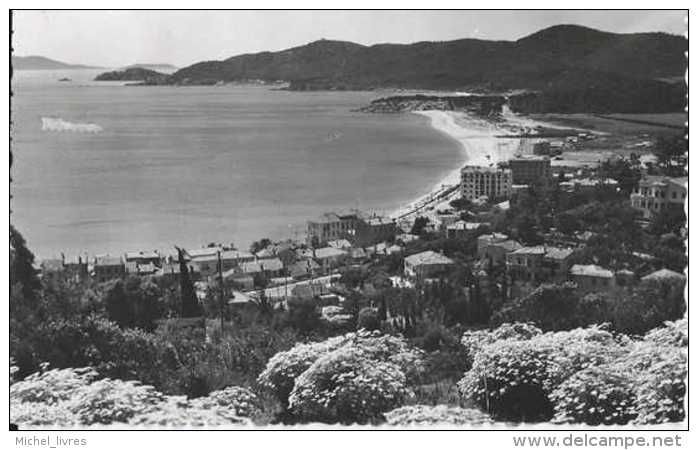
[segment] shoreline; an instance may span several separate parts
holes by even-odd
[[[460,184],[460,172],[462,167],[466,165],[485,166],[492,166],[509,159],[519,151],[519,139],[504,139],[500,136],[515,134],[510,128],[461,112],[434,110],[415,111],[411,113],[430,118],[429,123],[432,128],[458,142],[461,148],[461,158],[457,167],[447,173],[425,193],[410,201],[401,205],[390,213],[388,217],[399,220],[433,209],[451,200],[457,192],[451,190]],[[507,121],[506,124],[515,127],[521,126]]]

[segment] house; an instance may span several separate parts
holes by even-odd
[[[348,254],[346,251],[330,247],[325,247],[314,250],[314,259],[320,266],[323,273],[328,273],[333,270],[344,264],[348,258]]]
[[[663,176],[654,176],[646,175],[639,181],[638,186],[630,195],[631,206],[641,211],[644,219],[650,219],[656,215],[671,209],[683,209],[687,193],[687,187],[688,177],[683,177],[675,178]]]
[[[506,262],[507,270],[512,279],[527,281],[551,281],[553,280],[560,281],[566,278],[571,259],[575,251],[573,248],[564,248],[548,246],[535,246],[533,247],[523,247],[511,252],[506,255]]]
[[[570,269],[570,279],[576,283],[580,291],[584,292],[607,291],[615,288],[616,284],[614,274],[609,270],[596,265],[587,265],[575,264]]]
[[[493,243],[506,241],[508,238],[508,236],[500,233],[492,233],[488,234],[484,234],[477,237],[477,253],[479,258],[481,259],[486,257],[485,253],[486,249],[489,245]]]
[[[326,213],[315,219],[307,222],[306,239],[306,244],[313,247],[320,246],[329,241],[341,239],[355,236],[360,223],[362,220],[357,213],[343,214],[338,214],[333,213]]]
[[[541,271],[542,261],[546,251],[545,246],[535,246],[533,247],[523,247],[506,254],[506,266],[508,274],[515,280],[536,281]]]
[[[242,272],[239,267],[235,267],[226,271],[222,273],[224,283],[233,285],[240,289],[247,291],[254,289],[254,278],[251,274]]]
[[[140,265],[152,264],[159,267],[161,264],[161,257],[157,251],[138,251],[136,252],[126,252],[125,257],[125,263],[135,262]]]
[[[321,266],[312,259],[303,259],[294,263],[288,268],[290,276],[296,279],[305,279],[316,275],[320,272]]]
[[[221,267],[221,271],[227,271],[238,266],[243,263],[250,262],[255,260],[255,256],[251,253],[245,251],[233,250],[224,250],[216,249],[215,253],[208,252],[192,257],[190,263],[204,277],[209,276],[218,271],[218,263],[220,257]]]
[[[342,250],[346,250],[352,247],[352,244],[346,239],[340,239],[336,240],[330,241],[327,242],[327,246],[338,249]]]
[[[404,249],[402,247],[396,244],[391,244],[387,242],[382,242],[366,248],[366,253],[371,256],[382,255],[387,255],[399,253]]]
[[[453,260],[439,253],[432,251],[426,251],[409,256],[404,259],[404,272],[406,277],[423,279],[430,278],[440,275],[454,267],[455,263]]]
[[[258,261],[260,264],[265,275],[269,277],[279,277],[284,275],[285,269],[283,262],[278,258],[272,258]]]
[[[141,276],[148,275],[152,275],[156,273],[159,268],[151,262],[145,263],[141,263],[135,260],[134,260],[124,262],[124,269],[126,274],[131,275]]]
[[[543,276],[548,280],[561,281],[567,278],[567,274],[571,264],[571,260],[576,250],[572,248],[546,247],[546,252],[543,256],[542,265]]]
[[[357,227],[356,232],[352,237],[355,245],[363,247],[387,240],[393,240],[397,233],[398,229],[395,221],[385,217],[375,215],[363,218],[357,222]]]
[[[506,255],[524,247],[517,241],[508,239],[503,241],[496,241],[485,245],[481,248],[478,249],[478,256],[482,259],[487,259],[494,265],[501,265],[506,263]]]
[[[177,261],[173,263],[164,263],[159,271],[154,274],[156,276],[162,277],[166,279],[173,280],[178,280],[180,275],[180,265]],[[195,267],[191,265],[187,267],[189,275],[192,280],[198,280],[200,275],[196,272]]]
[[[490,224],[486,222],[470,222],[459,220],[450,225],[446,226],[446,236],[451,239],[458,239],[466,237],[467,234],[483,226],[489,226]]]
[[[125,273],[125,268],[124,263],[121,257],[116,257],[108,255],[95,256],[94,269],[94,278],[99,282],[103,282],[118,278],[122,278]]]

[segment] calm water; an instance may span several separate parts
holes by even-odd
[[[386,212],[429,189],[460,160],[458,143],[430,128],[426,119],[415,115],[371,115],[351,111],[377,97],[377,93],[303,93],[275,91],[262,87],[135,87],[90,82],[96,71],[42,72],[15,72],[12,108],[14,163],[12,169],[12,221],[38,256],[74,255],[80,252],[98,253],[145,249],[171,250],[173,244],[197,247],[208,242],[232,243],[246,248],[251,241],[263,237],[301,237],[303,221],[325,211],[347,207]],[[42,130],[42,117],[58,119],[49,130]],[[91,134],[85,124],[97,124],[103,131]],[[57,82],[66,75],[73,82]]]

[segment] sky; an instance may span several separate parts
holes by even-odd
[[[472,38],[496,40],[515,40],[546,27],[559,24],[576,24],[618,33],[660,31],[681,35],[685,32],[684,11],[504,11],[14,11],[12,44],[16,55],[40,55],[68,63],[115,67],[138,63],[168,63],[180,67],[204,60],[218,60],[245,53],[280,50],[321,39],[345,40],[367,45],[379,43],[404,43]]]

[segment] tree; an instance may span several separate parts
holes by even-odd
[[[618,158],[612,160],[610,159],[605,161],[601,164],[600,171],[601,175],[606,178],[610,178],[616,180],[623,196],[628,196],[633,190],[637,188],[638,183],[641,178],[640,163],[638,158],[634,159]]]
[[[661,170],[664,175],[676,177],[686,176],[686,172],[688,145],[688,141],[684,137],[687,133],[685,132],[681,135],[673,136],[669,137],[661,136],[657,139],[655,146],[655,154],[657,157],[657,165]]]
[[[251,253],[255,254],[271,245],[272,241],[268,238],[263,238],[258,241],[254,241],[251,245],[250,248],[250,253]]]
[[[410,233],[416,235],[421,235],[428,224],[430,220],[426,217],[420,216],[418,216],[415,220],[411,229]]]
[[[21,234],[15,229],[13,225],[10,225],[10,282],[12,285],[21,284],[22,293],[26,300],[35,298],[37,293],[41,285],[34,267],[34,255],[26,246],[26,242]]]
[[[201,317],[201,311],[194,287],[189,274],[189,271],[184,259],[184,253],[182,249],[175,247],[177,249],[180,269],[180,293],[182,300],[181,302],[182,306],[181,317],[186,318]]]

